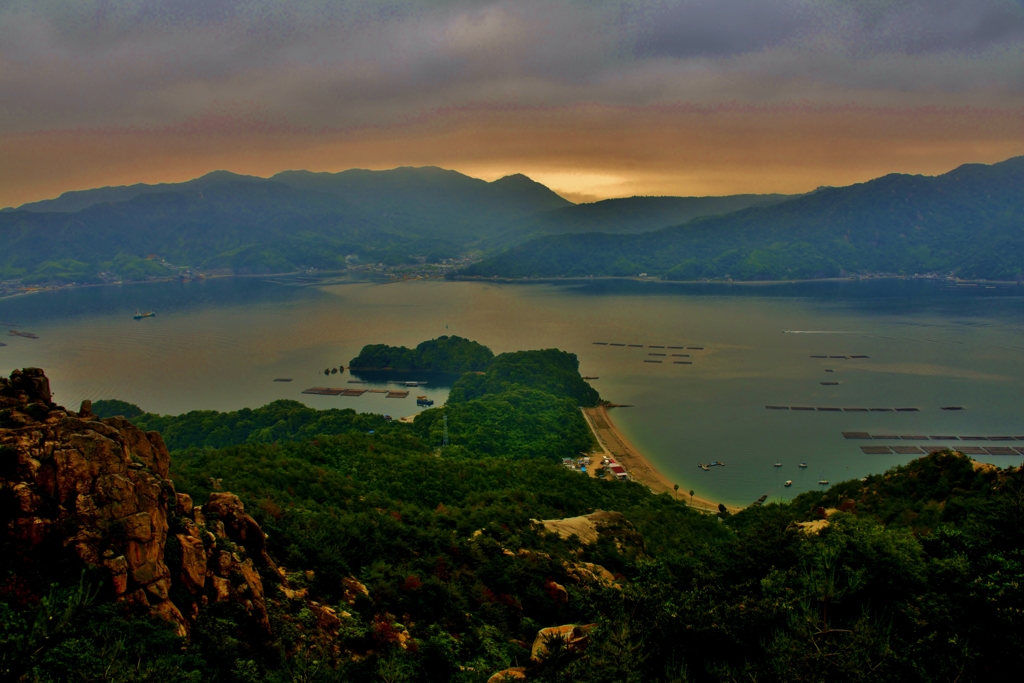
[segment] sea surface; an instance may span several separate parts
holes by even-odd
[[[413,280],[401,283],[226,278],[195,282],[80,288],[0,300],[0,372],[33,365],[47,369],[58,402],[74,409],[82,399],[121,398],[153,412],[172,414],[198,409],[234,410],[288,397],[317,408],[344,407],[402,417],[416,414],[415,395],[425,395],[442,405],[452,378],[411,374],[353,378],[349,372],[324,376],[324,369],[347,365],[365,343],[411,345],[446,333],[478,340],[497,352],[555,346],[578,354],[582,371],[607,400],[631,406],[612,410],[612,417],[631,441],[685,491],[731,504],[746,504],[766,493],[772,501],[818,487],[819,478],[836,482],[880,472],[915,455],[866,455],[861,445],[1024,447],[1024,286],[966,287],[921,280],[846,281],[764,285],[692,284],[611,280],[510,284]],[[423,383],[403,399],[370,392],[354,398],[302,394],[309,387],[387,389],[409,380]],[[843,431],[885,436],[1022,436],[1013,442],[973,442],[844,439]],[[767,405],[846,408],[918,408],[917,412],[771,411]],[[975,455],[977,459],[1005,466],[1021,464],[1023,456]],[[8,335],[9,325],[39,336],[38,340]],[[157,311],[154,318],[132,320],[136,309]],[[705,473],[698,463],[724,462]]]

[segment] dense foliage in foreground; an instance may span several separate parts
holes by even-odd
[[[160,671],[178,671],[177,679],[201,681],[483,681],[497,669],[525,663],[537,628],[564,623],[598,623],[585,652],[558,652],[530,674],[538,680],[601,683],[616,681],[874,681],[1001,680],[1021,662],[1024,480],[1019,471],[976,470],[964,456],[937,453],[886,474],[799,496],[793,503],[752,508],[724,520],[702,516],[667,495],[654,496],[638,485],[592,480],[545,461],[471,460],[408,452],[397,436],[362,434],[291,444],[238,446],[219,451],[195,450],[175,454],[175,481],[200,499],[214,483],[238,492],[267,533],[273,557],[306,583],[315,598],[349,614],[337,642],[319,642],[315,624],[303,622],[300,602],[282,600],[271,612],[276,636],[271,644],[248,641],[236,618],[211,606],[185,651],[159,644],[171,638],[151,624],[153,647],[141,648],[137,628],[107,605],[79,609],[63,639],[34,671],[39,681],[71,681],[82,670],[93,680],[158,680]],[[587,545],[546,534],[530,520],[577,515],[597,508],[620,510],[637,531]],[[16,638],[38,607],[18,604],[8,583],[0,624],[4,639]],[[620,589],[571,582],[566,567],[585,561],[601,564],[619,576]],[[380,641],[379,620],[386,613],[417,645],[403,648]],[[341,602],[341,579],[351,573],[370,589],[353,607]],[[793,522],[818,519],[835,504],[819,533],[802,533]],[[551,580],[566,586],[569,601],[560,601],[546,588]],[[372,655],[353,659],[344,652],[366,652]]]

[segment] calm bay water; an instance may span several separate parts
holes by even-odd
[[[763,494],[785,498],[815,487],[822,475],[833,482],[881,471],[913,455],[863,455],[859,446],[872,442],[844,440],[842,430],[899,435],[1024,435],[1024,288],[958,288],[922,281],[831,282],[770,285],[690,285],[627,281],[509,284],[429,281],[288,285],[242,278],[67,290],[0,301],[0,320],[39,335],[39,340],[2,336],[0,371],[34,365],[48,370],[58,402],[73,408],[84,398],[122,398],[159,413],[260,406],[278,398],[296,399],[317,408],[339,407],[404,416],[418,413],[413,396],[423,393],[442,404],[449,391],[444,378],[407,376],[429,382],[402,400],[369,393],[357,398],[302,395],[311,386],[353,387],[349,373],[324,377],[323,368],[347,364],[367,342],[410,345],[447,333],[478,340],[496,351],[556,347],[575,352],[605,399],[634,407],[613,410],[613,417],[633,443],[684,490],[727,503],[746,504]],[[765,405],[840,407],[918,407],[919,413],[802,412],[766,410]],[[1000,465],[1021,464],[1022,456],[974,456]],[[158,311],[156,318],[134,321],[135,308]],[[867,355],[865,359],[813,359],[811,355]],[[704,473],[696,464],[715,460],[727,463]],[[386,388],[382,379],[373,378],[368,388]],[[964,406],[962,413],[939,410],[949,405]],[[643,346],[595,346],[594,341]],[[704,347],[697,349],[659,349],[651,346]],[[905,445],[942,445],[938,442],[901,442]],[[1024,446],[1022,441],[994,445]]]

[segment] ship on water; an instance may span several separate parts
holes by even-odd
[[[138,308],[133,316],[133,319],[138,320],[151,317],[155,317],[156,313],[152,311],[144,313],[140,312]]]

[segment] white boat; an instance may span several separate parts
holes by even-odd
[[[780,462],[778,462],[774,464],[774,467],[781,467],[782,465],[782,463]]]
[[[803,462],[799,464],[798,467],[802,468],[806,468],[808,467],[807,463]]]
[[[821,485],[828,485],[829,481],[825,478],[823,473],[821,480],[819,480],[818,484]]]
[[[793,484],[792,480],[787,480],[784,484],[784,486],[789,487]]]

